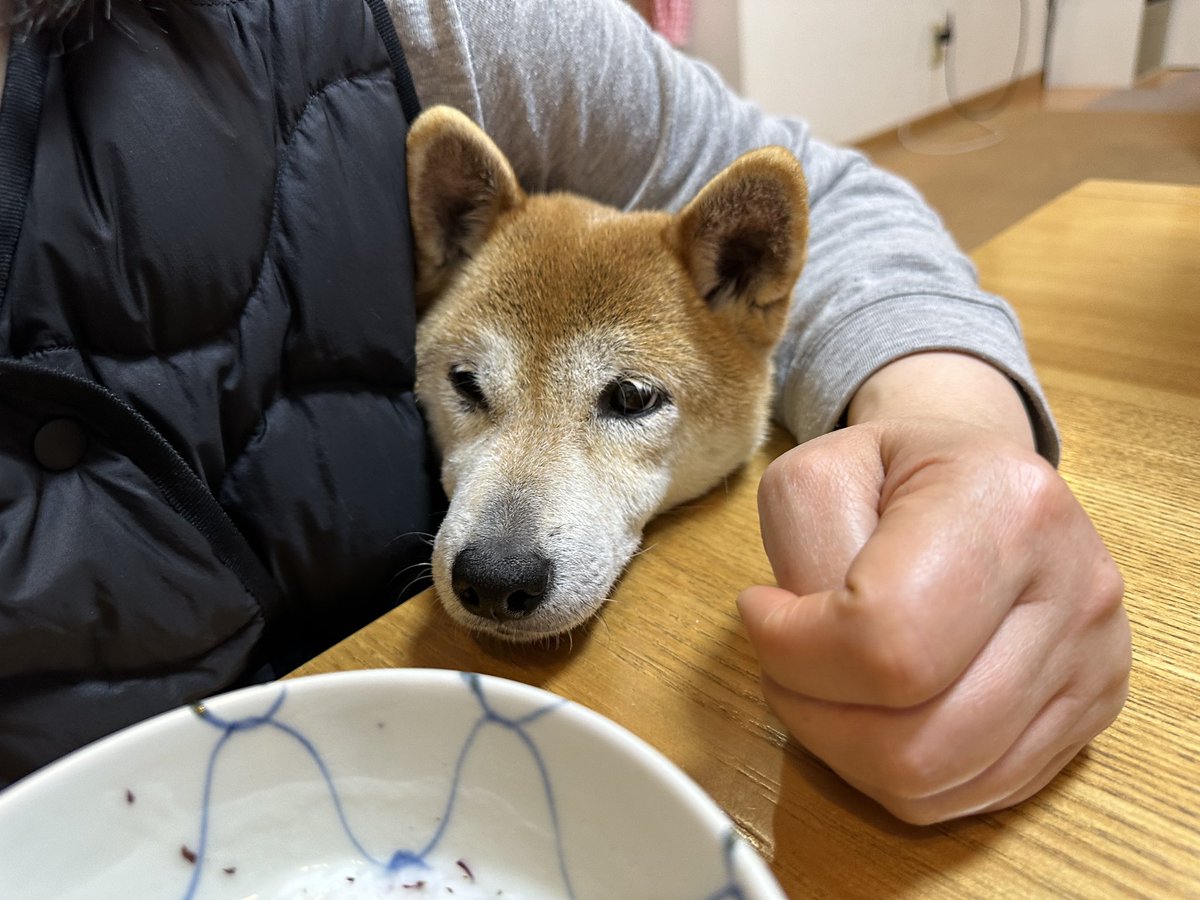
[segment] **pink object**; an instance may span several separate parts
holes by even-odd
[[[679,47],[686,44],[690,36],[692,16],[692,0],[653,0],[651,12],[651,26],[666,38],[672,45]]]

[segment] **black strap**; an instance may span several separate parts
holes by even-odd
[[[24,220],[28,193],[33,172],[47,60],[45,50],[38,37],[13,37],[3,95],[0,101],[0,306],[5,298],[10,269]]]
[[[386,0],[367,0],[373,14],[375,23],[389,56],[395,75],[396,86],[406,119],[411,124],[420,112],[421,107],[399,38],[387,8]]]

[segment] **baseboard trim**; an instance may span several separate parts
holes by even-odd
[[[960,114],[951,105],[851,142],[853,146],[868,152],[881,146],[891,146],[895,144],[897,129],[906,126],[917,130],[943,124],[960,118]],[[1040,70],[1016,81],[1012,88],[1012,99],[1016,100],[1039,95],[1043,90],[1043,71]],[[1009,88],[1005,85],[997,88],[979,93],[958,102],[959,107],[971,108],[977,106],[986,106],[999,100]]]

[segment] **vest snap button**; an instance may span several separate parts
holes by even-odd
[[[66,418],[48,420],[38,429],[33,442],[33,454],[38,463],[45,469],[55,472],[65,471],[74,467],[82,460],[88,445],[88,437],[82,426],[77,421]]]

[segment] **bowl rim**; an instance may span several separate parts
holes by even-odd
[[[58,784],[86,775],[91,767],[103,768],[127,752],[145,746],[158,732],[172,731],[196,716],[198,707],[208,708],[225,720],[262,712],[262,700],[286,695],[290,703],[298,700],[300,707],[321,697],[347,690],[428,690],[461,693],[469,680],[475,677],[489,699],[512,698],[533,709],[548,709],[550,705],[573,726],[585,728],[588,738],[597,740],[635,765],[643,768],[697,823],[719,840],[723,834],[729,844],[728,853],[738,855],[739,880],[767,896],[784,896],[766,861],[737,828],[733,820],[704,789],[656,747],[613,720],[580,703],[543,688],[507,678],[447,668],[415,667],[377,667],[312,674],[242,687],[172,709],[98,739],[41,768],[0,791],[0,821],[28,813],[45,791],[57,790]]]

